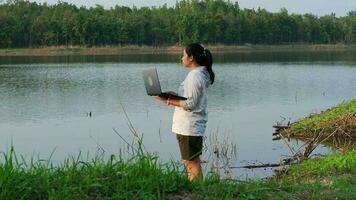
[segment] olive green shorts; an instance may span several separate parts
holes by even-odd
[[[181,154],[181,158],[184,160],[193,160],[200,156],[202,153],[202,149],[203,137],[201,136],[188,136],[177,134],[176,134]]]

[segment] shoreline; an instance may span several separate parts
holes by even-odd
[[[137,55],[146,54],[181,54],[184,47],[182,46],[159,46],[161,47],[145,46],[130,45],[126,46],[118,46],[96,47],[70,46],[59,46],[35,48],[16,48],[0,49],[0,57],[15,56],[68,56],[77,55],[84,56],[107,55],[128,55],[139,54]],[[356,45],[336,44],[286,44],[282,45],[204,45],[213,53],[242,53],[265,52],[329,52],[352,51],[356,51]]]
[[[278,133],[284,137],[291,138],[299,139],[307,141],[313,141],[318,143],[320,142],[331,146],[340,150],[346,150],[356,148],[356,97],[347,101],[342,102],[317,114],[312,114],[296,121],[285,128],[287,129],[282,128]]]

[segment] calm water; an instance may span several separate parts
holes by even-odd
[[[173,107],[168,107],[146,95],[141,73],[144,68],[157,67],[163,90],[175,90],[189,71],[179,64],[179,55],[130,55],[126,56],[32,57],[0,57],[0,132],[1,150],[6,152],[13,143],[17,153],[30,157],[48,158],[52,151],[56,149],[52,160],[58,162],[69,155],[77,155],[81,151],[93,155],[104,148],[106,154],[125,152],[128,146],[111,130],[115,128],[129,143],[134,139],[123,111],[124,107],[136,131],[143,135],[144,143],[148,151],[157,153],[163,161],[179,160],[179,152],[175,137],[170,131]],[[209,90],[209,118],[204,161],[212,160],[212,145],[218,143],[223,146],[237,145],[237,160],[229,164],[236,166],[257,162],[279,163],[281,156],[290,154],[288,148],[280,141],[271,141],[272,125],[284,119],[294,121],[312,112],[317,112],[341,102],[356,97],[356,60],[354,52],[340,53],[288,53],[220,54],[215,56],[216,83]],[[270,174],[271,170],[248,170],[238,169],[233,171],[234,177],[262,177]],[[316,153],[328,152],[328,148],[320,147]],[[293,142],[295,146],[300,146],[301,142]],[[92,112],[92,117],[88,117],[88,112]],[[204,168],[209,168],[210,164],[205,164]]]

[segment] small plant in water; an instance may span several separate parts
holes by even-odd
[[[219,134],[213,133],[209,138],[209,142],[206,142],[206,148],[205,146],[206,151],[208,154],[207,158],[209,161],[211,167],[210,171],[215,175],[221,178],[226,179],[234,179],[234,174],[232,168],[232,164],[233,166],[236,162],[237,158],[237,149],[236,144],[232,143],[226,135],[222,140],[217,137],[221,134]]]

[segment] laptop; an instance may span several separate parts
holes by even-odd
[[[158,76],[157,69],[155,68],[151,68],[143,70],[143,78],[146,89],[147,94],[151,96],[158,96],[171,99],[186,100],[187,100],[187,98],[172,94],[171,94],[167,92],[162,92]]]

